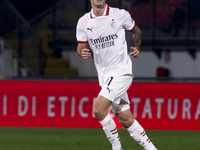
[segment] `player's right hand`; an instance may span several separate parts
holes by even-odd
[[[91,56],[90,50],[85,48],[86,49],[82,49],[80,53],[81,58],[85,59],[89,59]]]
[[[138,48],[134,47],[130,47],[130,49],[133,51],[129,54],[132,56],[136,58],[137,60],[140,56],[140,50],[139,52]]]

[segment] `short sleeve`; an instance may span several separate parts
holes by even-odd
[[[130,13],[125,10],[124,11],[124,16],[123,14],[124,24],[124,28],[128,31],[132,31],[135,27],[135,22],[132,18],[130,14]]]
[[[84,23],[83,18],[80,18],[77,24],[76,31],[76,38],[78,43],[87,43],[88,42],[86,32],[85,34],[84,26],[83,21]]]

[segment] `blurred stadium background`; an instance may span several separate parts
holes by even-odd
[[[86,12],[90,11],[90,4],[88,0],[75,0],[71,1],[61,0],[45,0],[41,1],[37,0],[32,1],[20,0],[0,0],[0,15],[1,59],[0,74],[3,79],[22,78],[55,78],[59,77],[59,79],[89,77],[96,78],[96,71],[91,61],[84,61],[78,58],[76,54],[76,47],[77,45],[75,35],[76,25],[78,18]],[[200,70],[199,66],[200,62],[200,55],[199,51],[200,47],[200,42],[199,38],[200,30],[199,0],[111,0],[107,0],[110,6],[123,8],[129,11],[137,24],[143,30],[142,53],[142,57],[137,61],[133,59],[134,64],[133,68],[136,79],[142,78],[146,79],[151,78],[163,77],[169,79],[179,78],[183,79],[195,79],[199,82]],[[129,34],[127,34],[128,44],[133,45]]]
[[[93,123],[93,117],[90,112],[93,97],[97,95],[99,90],[97,80],[97,75],[92,59],[88,60],[83,60],[77,55],[76,50],[77,45],[76,38],[76,23],[81,16],[90,10],[90,4],[89,0],[0,0],[0,103],[0,126],[3,127],[74,127],[73,124],[80,120],[78,127],[95,127],[99,128],[98,122]],[[138,112],[135,108],[139,107],[138,113],[133,115],[148,129],[183,130],[200,130],[200,97],[199,93],[200,85],[200,15],[199,11],[200,5],[200,0],[107,0],[108,4],[113,7],[117,7],[125,9],[130,12],[137,25],[141,28],[143,32],[141,58],[137,60],[131,58],[133,62],[133,72],[135,77],[133,87],[130,92],[131,100],[131,107],[134,107],[133,111]],[[2,141],[0,149],[6,150],[13,149],[12,144],[16,146],[19,150],[36,149],[55,149],[59,150],[64,148],[72,150],[79,149],[81,145],[83,150],[97,149],[96,145],[82,141],[88,133],[95,133],[101,137],[95,137],[93,142],[103,139],[105,143],[97,148],[102,149],[110,147],[101,130],[62,129],[62,133],[66,132],[66,135],[57,135],[57,141],[52,140],[56,133],[61,131],[54,129],[31,129],[9,128],[0,128],[1,132],[0,141]],[[195,150],[200,149],[199,144],[199,132],[164,131],[155,131],[150,131],[150,136],[160,149],[173,150]],[[128,46],[132,46],[131,34],[127,33]],[[46,144],[42,144],[38,139],[44,139]],[[128,137],[128,133],[123,137],[123,130],[120,130],[123,138]],[[71,140],[72,135],[81,133],[81,136],[75,136]],[[89,134],[86,139],[90,140],[92,135]],[[31,141],[30,132],[34,137]],[[47,144],[50,139],[52,146]],[[124,138],[124,143],[130,140]],[[129,145],[137,148],[141,149],[135,145]],[[151,126],[152,119],[155,123]],[[15,140],[21,138],[21,142]],[[63,147],[58,147],[58,145],[63,145]],[[69,143],[65,144],[66,139]],[[33,142],[31,146],[24,143],[30,144]],[[30,141],[22,142],[29,139]],[[126,149],[130,149],[127,145]]]

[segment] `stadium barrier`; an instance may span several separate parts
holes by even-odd
[[[29,127],[61,127],[84,128],[101,128],[100,124],[93,114],[92,111],[92,105],[96,98],[100,90],[98,82],[58,81],[5,81],[0,81],[0,126]],[[167,83],[137,82],[132,84],[128,92],[130,101],[131,111],[133,112],[133,116],[142,124],[145,129],[179,130],[200,130],[200,96],[199,91],[200,87],[200,83]],[[112,111],[108,111],[116,121],[119,128],[122,128]]]

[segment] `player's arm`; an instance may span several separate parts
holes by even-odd
[[[78,55],[82,58],[85,59],[89,59],[91,57],[91,53],[89,52],[90,50],[89,51],[87,43],[78,43],[77,50]]]
[[[141,29],[136,25],[135,27],[131,32],[133,33],[133,37],[134,47],[131,47],[132,53],[131,51],[130,55],[136,58],[139,58],[140,56],[141,41],[141,37],[142,33]]]

